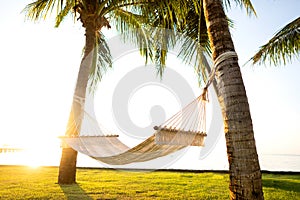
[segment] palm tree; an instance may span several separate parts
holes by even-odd
[[[85,97],[87,82],[93,59],[88,57],[92,51],[96,43],[97,34],[101,28],[105,26],[110,27],[109,23],[105,15],[110,12],[114,13],[113,17],[119,16],[123,16],[121,22],[126,23],[132,19],[140,19],[136,13],[142,13],[147,15],[149,19],[158,19],[166,23],[166,27],[180,30],[181,25],[185,26],[187,21],[187,14],[191,7],[194,7],[198,18],[203,8],[204,17],[211,49],[214,62],[222,54],[224,59],[217,65],[216,74],[217,86],[220,105],[221,105],[224,123],[230,174],[230,195],[232,199],[263,199],[260,168],[255,143],[252,122],[247,98],[239,66],[236,57],[224,57],[226,52],[234,52],[234,48],[228,27],[228,23],[221,0],[197,0],[185,1],[181,0],[173,1],[144,1],[152,4],[151,8],[153,12],[149,12],[145,8],[148,6],[141,7],[134,13],[130,13],[127,9],[120,9],[125,6],[132,5],[134,1],[109,1],[107,0],[102,3],[92,3],[95,2],[91,0],[87,1],[71,1],[65,6],[70,8],[61,10],[58,20],[67,14],[73,8],[78,15],[86,30],[86,44],[83,62],[81,64],[69,122],[81,115],[82,104],[77,103]],[[69,148],[64,148],[60,168],[59,183],[71,183],[75,182],[76,159],[77,152]],[[27,9],[30,17],[34,19],[42,16],[49,11],[51,7],[46,3],[50,2],[52,6],[54,1],[40,0],[27,7]],[[158,59],[163,72],[167,46],[154,45],[155,52],[148,52],[147,48],[142,48],[144,55],[153,57]],[[253,10],[250,0],[235,0],[236,3],[245,4],[248,12]],[[166,43],[172,42],[174,38],[172,34],[167,37],[159,38]],[[77,134],[81,123],[79,121],[75,130],[67,131],[67,135]],[[176,18],[176,26],[168,26],[169,19]],[[134,23],[134,27],[142,27],[140,23]],[[226,0],[226,5],[230,5],[230,0]],[[63,8],[58,2],[57,8]],[[200,31],[196,34],[201,36]],[[160,10],[167,11],[160,13]],[[198,25],[198,30],[202,27]],[[144,9],[145,13],[140,11]]]
[[[152,9],[156,1],[140,0],[105,0],[101,1],[87,0],[38,0],[26,6],[25,11],[28,18],[32,20],[38,20],[41,18],[47,18],[56,8],[56,27],[58,27],[64,18],[70,13],[76,18],[81,21],[82,25],[85,29],[85,43],[84,54],[81,62],[76,85],[70,114],[65,135],[69,137],[79,135],[82,121],[83,112],[88,85],[90,82],[90,88],[96,87],[98,81],[101,80],[103,73],[112,65],[110,52],[103,35],[101,31],[103,27],[110,28],[113,23],[117,30],[125,34],[125,38],[136,44],[140,49],[141,55],[146,56],[146,62],[149,56],[152,59],[158,56],[163,60],[165,54],[158,54],[164,51],[157,50],[154,54],[151,50],[149,42],[155,46],[155,43],[151,43],[150,36],[153,36],[153,31],[147,28],[146,24],[150,23],[149,19],[154,13],[148,12],[144,13],[140,12],[145,5],[149,4]],[[76,182],[76,168],[77,152],[67,145],[62,147],[62,154],[59,169],[58,183],[63,184],[71,184]],[[181,18],[187,14],[181,10],[179,13]],[[181,5],[185,5],[185,11],[189,6],[186,5],[185,1],[181,1]],[[167,5],[170,1],[161,1]],[[148,29],[146,31],[141,29]]]
[[[191,7],[195,5],[194,9],[189,9],[195,16],[189,19],[190,15],[186,18],[176,18],[176,11],[180,13],[175,4],[174,6],[169,2],[163,12],[155,16],[156,22],[164,27],[170,28],[170,21],[173,21],[175,30],[182,32],[194,39],[198,39],[197,43],[201,43],[203,32],[200,31],[207,28],[207,31],[212,57],[215,62],[221,58],[221,62],[217,63],[215,74],[217,93],[222,112],[229,165],[230,181],[229,189],[230,189],[230,199],[263,199],[262,183],[260,167],[257,153],[251,116],[247,97],[240,69],[231,36],[229,30],[229,23],[224,11],[224,7],[229,7],[233,1],[227,0],[210,0],[192,1],[185,1]],[[235,0],[234,2],[246,7],[247,12],[250,14],[255,12],[250,0]],[[192,47],[188,44],[183,49],[183,55],[191,55],[190,50],[197,51],[197,48]],[[201,26],[202,22],[202,11],[204,14],[205,26]],[[175,13],[171,13],[173,7]],[[183,10],[185,7],[178,7]]]
[[[224,61],[218,64],[215,75],[218,91],[218,97],[222,112],[223,117],[224,127],[229,165],[230,179],[230,199],[263,199],[262,183],[260,167],[255,142],[252,121],[247,97],[237,57],[225,57]],[[203,8],[210,44],[212,51],[212,57],[214,61],[229,52],[235,52],[233,42],[229,31],[227,19],[223,7],[222,2],[218,0],[203,0]],[[235,1],[245,5],[249,13],[254,10],[250,0]]]
[[[80,131],[86,94],[89,85],[92,89],[101,78],[103,74],[112,64],[109,48],[101,31],[103,27],[111,28],[111,22],[115,25],[118,31],[123,33],[140,47],[142,55],[148,56],[146,45],[146,33],[136,31],[137,28],[142,29],[142,22],[146,18],[131,11],[132,6],[136,4],[142,4],[142,1],[126,0],[105,0],[101,1],[89,0],[36,0],[34,3],[28,4],[24,10],[28,18],[32,20],[37,20],[48,17],[54,9],[56,12],[56,27],[58,27],[63,19],[70,13],[81,22],[85,30],[85,46],[82,60],[81,62],[74,94],[71,110],[65,135],[68,136],[75,136],[79,135]],[[61,159],[59,169],[58,184],[71,184],[76,182],[76,168],[77,152],[68,146],[63,146]]]
[[[300,45],[300,17],[296,18],[296,19],[289,23],[277,32],[265,45],[261,46],[259,50],[251,59],[253,62],[253,64],[258,63],[265,63],[268,59],[270,62],[270,64],[274,64],[276,66],[280,65],[282,60],[284,65],[292,60],[293,56],[299,59]]]

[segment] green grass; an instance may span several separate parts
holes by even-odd
[[[228,183],[229,179],[228,174],[216,173],[167,172],[141,172],[95,169],[77,169],[77,184],[69,185],[56,185],[58,172],[58,168],[54,167],[46,167],[34,168],[18,166],[0,166],[0,199],[72,199],[76,200],[107,199],[229,199]],[[286,175],[264,174],[263,180],[265,199],[300,199],[300,175]]]

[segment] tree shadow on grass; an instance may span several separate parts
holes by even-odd
[[[263,187],[265,187],[277,189],[289,191],[291,191],[295,192],[300,193],[300,183],[293,182],[288,180],[278,180],[270,179],[267,179],[263,180]]]
[[[88,195],[78,184],[72,184],[70,185],[60,185],[60,187],[64,193],[68,200],[92,200],[93,198]]]

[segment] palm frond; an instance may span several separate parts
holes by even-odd
[[[138,7],[148,3],[148,1],[146,0],[106,0],[106,6],[102,7],[101,6],[101,10],[99,9],[98,13],[104,15],[109,13],[117,9],[130,10],[133,14],[134,12],[135,7]]]
[[[121,34],[122,38],[123,38],[124,42],[129,42],[133,44],[139,48],[140,52],[140,54],[146,58],[146,64],[147,62],[150,54],[149,41],[151,36],[149,30],[148,32],[145,24],[145,20],[146,20],[143,16],[121,9],[116,9],[110,13],[110,18],[113,19],[111,22]]]
[[[173,49],[176,43],[177,33],[169,29],[159,28],[153,28],[149,31],[152,33],[151,36],[151,48],[153,51],[153,55],[152,53],[151,58],[152,62],[156,65],[157,73],[162,79],[163,73],[166,67],[166,63],[167,55],[169,50]]]
[[[99,6],[97,6],[97,8],[96,12],[98,16],[104,16],[105,14],[103,11],[105,7],[110,7],[112,6],[108,6],[110,1],[111,0],[104,0],[106,1],[102,1],[101,4],[99,1]]]
[[[193,66],[198,78],[198,82],[199,86],[203,86],[203,84],[205,84],[207,80],[207,75],[206,71],[207,71],[206,67],[207,67],[203,61],[204,54],[211,56],[210,54],[210,50],[207,50],[203,47],[195,40],[191,38],[186,35],[181,35],[180,38],[179,42],[180,50],[178,56],[178,57],[182,59],[185,64]]]
[[[244,7],[247,13],[247,14],[251,16],[252,14],[256,16],[257,15],[253,5],[252,6],[251,0],[223,0],[223,4],[224,6],[227,10],[231,8],[232,4],[233,1],[236,5],[240,6],[240,8],[243,8]]]
[[[274,64],[276,66],[281,65],[282,61],[284,65],[291,61],[294,57],[299,58],[300,46],[300,17],[298,17],[280,30],[264,45],[260,47],[259,51],[249,60],[253,60],[253,64],[257,63],[261,64],[266,62],[266,60],[269,60],[270,64]]]
[[[57,12],[61,12],[61,11],[63,8],[64,4],[64,0],[38,0],[34,2],[27,5],[23,10],[23,11],[28,19],[35,21],[37,21],[41,19],[45,19],[50,15],[51,15],[55,8]]]
[[[106,42],[104,35],[100,32],[97,35],[97,41],[95,44],[95,46],[93,54],[93,59],[91,71],[89,77],[89,88],[91,93],[95,91],[96,91],[97,85],[102,79],[103,75],[107,72],[108,69],[112,68],[112,58],[110,50],[108,45]]]
[[[55,27],[58,27],[63,20],[67,15],[67,14],[72,12],[73,8],[77,5],[76,4],[77,1],[75,0],[71,0],[70,2],[70,0],[66,2],[66,5],[61,5],[64,6],[62,10],[61,8],[61,11],[57,14],[56,18],[56,22]]]
[[[174,46],[175,42],[175,34],[166,29],[174,29],[175,27],[174,23],[176,18],[175,13],[180,16],[182,20],[183,18],[182,10],[181,12],[174,12],[174,6],[178,10],[183,1],[166,1],[168,0],[156,1],[139,0],[137,1],[132,0],[130,1],[115,1],[114,8],[112,12],[115,16],[111,16],[115,23],[117,30],[121,32],[124,39],[127,43],[129,41],[137,46],[140,50],[140,54],[146,58],[146,64],[150,58],[157,68],[157,74],[162,75],[166,65],[167,54],[168,50]],[[151,28],[150,26],[154,27],[156,28]]]
[[[198,82],[200,86],[206,83],[207,79],[207,70],[208,72],[205,56],[210,56],[211,52],[208,35],[207,32],[207,28],[201,2],[196,6],[200,6],[200,8],[194,7],[190,7],[185,22],[180,24],[180,26],[177,26],[177,31],[181,34],[177,34],[177,42],[180,49],[178,57],[182,59],[185,64],[193,66],[198,78]]]
[[[48,17],[54,12],[56,12],[56,22],[55,27],[58,27],[63,20],[69,13],[73,13],[73,9],[79,1],[77,0],[38,0],[34,2],[27,5],[23,10],[24,13],[27,18],[34,21],[38,21],[42,19],[44,20]]]
[[[151,55],[151,59],[155,64],[157,71],[158,75],[162,77],[164,70],[166,66],[166,62],[168,51],[175,47],[176,43],[180,40],[178,34],[181,33],[185,33],[187,36],[191,33],[195,34],[194,39],[201,38],[201,42],[205,43],[207,48],[209,48],[208,40],[204,18],[204,16],[202,19],[204,23],[200,24],[199,18],[195,19],[195,16],[201,16],[202,10],[201,1],[195,0],[185,0],[171,1],[163,0],[161,1],[154,1],[140,8],[138,12],[148,16],[148,23],[155,28],[151,29],[152,40],[151,44],[153,51]],[[187,53],[196,50],[194,49],[185,49]],[[200,30],[204,24],[203,32]],[[203,33],[203,35],[198,35],[199,32]]]
[[[184,31],[188,32],[195,25],[187,22],[194,19],[190,12],[193,8],[193,14],[198,15],[203,15],[201,11],[201,1],[197,0],[181,0],[175,1],[163,0],[159,1],[137,0],[110,0],[102,10],[102,14],[109,14],[109,18],[111,22],[121,34],[126,42],[130,42],[136,45],[140,50],[140,54],[146,58],[146,64],[150,58],[155,65],[157,70],[157,74],[162,77],[165,68],[168,51],[174,47],[176,43],[176,32],[180,30],[182,32]],[[198,24],[195,26],[198,31],[190,32],[196,34],[199,41],[209,50],[209,46],[205,23],[199,23],[199,19],[195,20]],[[185,30],[181,28],[187,24],[191,24],[189,27],[185,27]],[[151,28],[146,25],[150,25],[156,28]],[[197,34],[201,30],[202,34]],[[198,73],[199,71],[199,67],[197,67]]]

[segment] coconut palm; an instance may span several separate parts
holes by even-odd
[[[216,70],[215,77],[217,83],[218,97],[222,112],[229,165],[230,181],[230,199],[263,199],[263,195],[261,178],[261,174],[254,136],[252,121],[247,97],[237,57],[230,57],[225,56],[223,62],[218,63]],[[203,0],[203,8],[207,29],[209,39],[212,52],[212,57],[215,62],[220,56],[231,55],[226,52],[235,52],[233,42],[229,31],[228,22],[223,7],[225,5],[230,5],[230,0],[224,1],[224,5],[220,0]],[[247,12],[253,12],[254,10],[250,0],[235,0],[235,2],[245,5]]]
[[[152,4],[147,11],[147,6],[139,7],[134,14],[126,10],[120,8],[133,5],[134,1],[106,1],[102,3],[94,3],[91,1],[71,1],[65,6],[70,8],[65,10],[59,3],[56,7],[61,8],[60,16],[65,16],[73,7],[86,29],[86,41],[85,56],[80,68],[72,109],[70,117],[70,121],[74,121],[72,117],[81,115],[82,106],[79,102],[84,99],[89,74],[93,61],[93,56],[89,59],[89,54],[97,43],[97,33],[103,26],[110,26],[105,14],[112,12],[114,17],[120,14],[124,18],[120,21],[127,24],[134,19],[141,20],[137,13],[147,14],[148,19],[159,19],[159,23],[152,25],[160,27],[161,22],[164,22],[164,27],[181,30],[181,26],[185,27],[188,21],[187,14],[192,6],[197,17],[202,16],[201,12],[202,8],[212,51],[214,61],[221,55],[229,51],[234,53],[234,48],[228,28],[228,22],[221,1],[215,0],[197,0],[185,1],[181,0],[173,1],[146,1],[148,5]],[[251,117],[247,98],[242,78],[236,57],[226,57],[218,66],[216,70],[216,75],[218,94],[224,120],[225,133],[230,174],[230,190],[232,199],[263,199],[260,169],[256,150]],[[60,168],[59,183],[71,183],[75,181],[76,160],[77,152],[69,148],[64,148]],[[144,47],[143,54],[158,59],[161,67],[164,67],[167,46],[162,46],[173,42],[175,37],[171,34],[166,37],[161,37],[161,42],[154,46],[155,51],[150,52]],[[40,0],[27,7],[28,13],[34,13],[30,17],[34,19],[48,13],[51,8],[47,3],[52,3],[57,1]],[[250,0],[234,0],[236,2],[246,6],[248,13],[253,10]],[[78,133],[79,127],[66,133],[70,135]],[[177,19],[175,26],[167,23],[172,22],[172,18]],[[226,0],[224,5],[230,6],[230,1]],[[141,27],[139,23],[135,23],[133,27]],[[158,32],[149,32],[154,36]],[[101,49],[106,49],[104,44]],[[80,128],[80,122],[76,122]],[[200,31],[196,34],[201,36]],[[63,163],[69,163],[64,166]],[[42,8],[39,4],[43,4]],[[191,20],[195,19],[191,16]],[[197,29],[201,29],[200,25]]]
[[[159,51],[152,52],[149,44],[153,31],[148,29],[145,24],[149,23],[149,19],[153,13],[148,12],[144,13],[140,12],[141,8],[146,4],[153,6],[154,1],[142,0],[105,0],[101,1],[87,0],[38,0],[26,6],[25,10],[27,17],[32,20],[38,20],[41,18],[47,18],[55,9],[56,13],[56,27],[58,27],[64,18],[70,13],[80,21],[85,29],[85,39],[86,37],[84,52],[79,71],[66,133],[67,137],[79,135],[83,116],[83,112],[88,84],[89,83],[90,88],[96,87],[97,83],[101,78],[104,72],[112,65],[110,52],[103,35],[101,31],[103,27],[110,28],[112,24],[120,31],[125,38],[136,44],[140,49],[140,53],[147,58],[150,56],[151,58],[159,56]],[[63,146],[62,151],[62,155],[59,170],[58,183],[65,184],[75,183],[76,179],[76,168],[77,152],[68,146]],[[184,0],[179,3],[185,6],[185,10],[189,10]],[[184,11],[179,12],[181,19],[186,14]],[[161,54],[162,61],[166,54]],[[169,1],[164,1],[167,5]]]
[[[232,2],[234,2],[244,6],[249,14],[256,14],[250,0],[237,0],[233,1],[227,0],[208,0],[194,1],[186,1],[191,7],[196,6],[192,11],[195,15],[189,21],[190,14],[185,22],[182,18],[176,18],[174,26],[176,30],[183,32],[194,39],[200,38],[202,33],[198,31],[202,27],[206,27],[212,54],[212,57],[215,62],[218,58],[223,57],[223,61],[219,62],[216,67],[215,77],[216,81],[217,93],[222,112],[229,165],[230,179],[230,199],[263,199],[262,183],[260,167],[255,142],[252,121],[247,97],[237,57],[235,56],[235,51],[232,39],[229,30],[228,21],[224,11],[224,7],[229,8]],[[177,9],[169,4],[161,14],[155,16],[164,26],[170,28],[170,21],[174,20],[176,13],[172,14],[172,8]],[[197,48],[193,48],[188,43],[183,49],[183,54],[187,55],[191,54],[190,50],[197,51]],[[205,26],[196,26],[201,23],[202,11],[204,15]]]
[[[218,63],[216,70],[215,77],[217,85],[218,97],[222,112],[229,165],[230,185],[230,199],[263,199],[263,196],[260,167],[255,142],[252,121],[247,97],[237,57],[225,56],[223,62]],[[210,45],[212,52],[212,57],[215,62],[221,56],[235,54],[225,54],[229,52],[235,53],[235,51],[232,39],[229,30],[228,22],[224,10],[224,5],[229,6],[232,1],[228,0],[222,2],[219,0],[203,0],[202,3]],[[235,2],[245,6],[247,13],[255,12],[250,0],[235,0]]]
[[[261,46],[259,50],[251,59],[253,62],[253,64],[258,63],[265,63],[268,59],[270,63],[276,66],[281,65],[283,61],[284,65],[291,61],[295,57],[299,59],[300,45],[300,17],[297,18],[289,23],[277,32],[265,45]]]
[[[74,136],[79,135],[82,120],[83,112],[88,85],[93,88],[101,78],[103,74],[112,64],[109,48],[101,31],[103,27],[110,28],[113,23],[117,30],[125,34],[130,40],[138,45],[141,50],[141,54],[147,57],[148,54],[146,46],[146,33],[137,31],[142,29],[141,25],[145,19],[143,16],[137,14],[132,10],[132,6],[136,4],[142,4],[142,1],[128,0],[105,0],[101,1],[89,0],[38,0],[28,4],[24,10],[28,18],[32,20],[37,20],[48,17],[55,9],[56,13],[56,27],[58,27],[63,19],[68,15],[71,14],[81,22],[85,30],[85,44],[83,56],[80,66],[72,104],[66,132],[66,136]],[[68,146],[63,146],[58,179],[58,184],[68,184],[75,183],[76,179],[76,168],[77,152]]]

